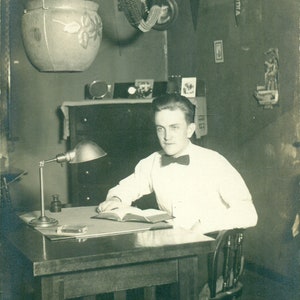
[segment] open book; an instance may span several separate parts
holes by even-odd
[[[135,207],[129,206],[131,207],[125,207],[119,208],[109,211],[100,212],[95,216],[91,218],[108,219],[125,222],[131,221],[140,222],[155,223],[167,220],[172,218],[168,213],[160,210],[154,209],[148,209],[142,210],[136,207]]]

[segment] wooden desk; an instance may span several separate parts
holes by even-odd
[[[20,259],[19,266],[24,269],[17,271],[16,275],[26,271],[31,279],[30,283],[34,287],[34,299],[65,299],[111,292],[115,292],[115,299],[124,299],[124,290],[142,287],[146,287],[145,299],[155,299],[155,290],[150,287],[163,284],[177,283],[177,289],[173,300],[177,298],[183,300],[198,299],[198,283],[201,270],[198,269],[198,256],[205,255],[213,249],[214,241],[208,237],[189,233],[183,230],[175,229],[153,230],[128,234],[91,238],[80,242],[75,239],[52,241],[46,238],[39,232],[22,223],[7,235],[6,240],[10,255],[14,255],[13,263],[16,267]]]

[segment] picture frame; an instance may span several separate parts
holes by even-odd
[[[221,40],[218,40],[214,41],[214,49],[215,63],[223,63],[224,61],[224,56],[223,45],[223,41]]]
[[[154,79],[137,79],[135,80],[136,96],[138,98],[152,98],[153,93]]]
[[[197,78],[195,77],[182,77],[181,84],[181,95],[183,96],[192,98],[196,97],[196,90]]]

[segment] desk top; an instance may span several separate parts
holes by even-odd
[[[45,228],[36,227],[36,229],[49,238],[49,239],[54,240],[70,238],[75,238],[84,239],[93,237],[118,235],[133,232],[151,230],[158,227],[162,229],[168,227],[172,227],[169,223],[160,222],[155,224],[138,222],[121,222],[104,219],[95,219],[90,217],[97,215],[96,206],[81,206],[77,207],[73,207],[63,208],[61,212],[55,212],[45,211],[47,217],[55,219],[58,221],[58,225]],[[81,234],[76,236],[64,236],[61,234],[57,234],[56,230],[59,225],[83,225],[87,227],[87,232]],[[20,215],[20,217],[25,223],[29,223],[32,219],[40,217],[41,211],[33,211]]]
[[[215,243],[213,239],[204,235],[179,228],[134,232],[126,234],[109,236],[105,236],[83,240],[71,239],[55,241],[49,240],[38,231],[30,227],[24,223],[20,223],[12,232],[7,233],[7,241],[9,246],[26,260],[32,267],[33,276],[39,276],[97,268],[151,261],[181,257],[208,253],[213,250]]]

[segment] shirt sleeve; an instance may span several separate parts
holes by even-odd
[[[119,184],[109,190],[108,194],[106,199],[109,199],[113,197],[117,197],[124,203],[130,205],[134,201],[138,199],[144,195],[150,194],[153,190],[152,186],[151,173],[155,158],[154,153],[152,155],[140,161],[135,168],[134,173],[120,181]]]
[[[257,223],[257,219],[258,219],[256,210],[253,204],[252,197],[243,179],[239,173],[226,159],[222,157],[221,160],[221,166],[219,174],[218,172],[219,190],[219,194],[221,199],[224,203],[227,208],[224,215],[220,216],[216,215],[215,218],[221,220],[222,229],[239,228],[245,228],[255,226]]]
[[[252,200],[252,197],[243,179],[239,173],[225,158],[221,156],[219,162],[220,163],[217,174],[218,192],[221,200],[227,209],[220,211],[215,211],[213,215],[202,215],[201,220],[200,220],[203,233],[234,228],[246,228],[255,226],[257,223],[257,213]]]

